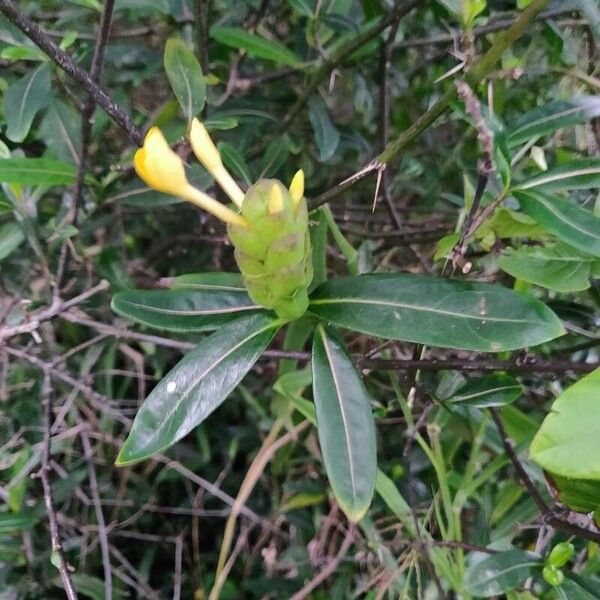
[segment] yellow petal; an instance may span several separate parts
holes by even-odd
[[[305,180],[304,173],[302,169],[297,171],[292,180],[289,187],[289,191],[293,201],[294,207],[295,209],[304,195],[304,190]]]
[[[182,197],[187,200],[195,204],[225,222],[247,228],[249,223],[239,214],[215,200],[200,190],[190,184]]]
[[[197,158],[214,178],[229,197],[240,208],[244,198],[244,193],[228,172],[223,165],[220,154],[203,124],[197,118],[193,118],[190,128],[189,137],[192,148]]]
[[[268,206],[269,214],[273,215],[282,212],[284,207],[284,202],[282,192],[278,184],[274,184],[269,191]]]
[[[180,196],[182,192],[189,185],[185,173],[183,161],[169,146],[160,130],[156,127],[152,127],[146,136],[143,147],[136,152],[134,162],[136,172],[150,187],[162,192]]]

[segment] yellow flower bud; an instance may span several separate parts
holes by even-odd
[[[297,171],[292,180],[289,187],[289,191],[293,201],[294,207],[296,209],[300,201],[304,195],[304,190],[305,180],[304,173],[302,169]]]
[[[284,202],[282,193],[281,188],[277,185],[273,185],[269,191],[268,200],[268,208],[269,214],[273,215],[282,212],[284,207]]]
[[[220,154],[209,135],[203,124],[197,118],[193,118],[190,128],[189,137],[192,148],[197,158],[204,166],[234,203],[239,207],[241,207],[245,194],[240,188],[223,165]]]
[[[146,136],[143,147],[137,150],[134,159],[135,170],[139,177],[150,187],[158,191],[180,197],[202,208],[227,223],[239,225],[247,228],[247,222],[242,216],[223,205],[189,183],[186,176],[183,161],[169,146],[162,133],[157,127],[152,127]]]
[[[135,169],[140,178],[150,187],[159,191],[180,197],[189,185],[185,172],[183,161],[169,146],[160,130],[156,127],[152,127],[147,134],[144,141],[144,146],[137,151],[134,158]]]

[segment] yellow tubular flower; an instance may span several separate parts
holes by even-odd
[[[242,216],[213,199],[189,183],[185,173],[183,161],[169,146],[160,130],[156,127],[152,127],[146,136],[143,147],[137,150],[134,159],[135,170],[139,177],[150,187],[158,191],[180,197],[195,204],[225,222],[247,227],[247,222]]]
[[[269,214],[273,215],[282,212],[284,208],[284,202],[282,193],[281,189],[278,185],[274,185],[270,190],[268,197],[268,206]]]
[[[305,180],[304,173],[302,169],[297,171],[292,180],[289,187],[289,191],[294,203],[294,208],[298,208],[297,207],[300,201],[304,195],[304,190]]]
[[[189,135],[190,142],[195,155],[234,203],[241,208],[245,194],[240,188],[223,165],[220,154],[210,137],[204,125],[195,117],[191,124]]]

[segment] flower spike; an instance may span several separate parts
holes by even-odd
[[[243,200],[245,195],[238,185],[223,165],[220,154],[203,124],[195,117],[190,125],[189,137],[192,148],[197,158],[214,178],[225,192],[236,205],[241,208]]]
[[[134,159],[135,170],[139,177],[150,187],[158,191],[180,197],[200,207],[226,223],[247,227],[247,221],[240,215],[212,198],[189,183],[186,176],[183,161],[169,146],[159,128],[153,126],[146,136],[143,147],[137,150]]]
[[[296,209],[300,201],[304,195],[304,190],[305,180],[304,173],[302,169],[301,169],[296,172],[290,184],[289,189],[290,194],[293,200],[294,209]]]

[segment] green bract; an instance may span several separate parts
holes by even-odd
[[[235,224],[228,224],[229,236],[235,248],[235,258],[251,299],[258,304],[272,309],[282,318],[288,320],[300,317],[308,307],[308,289],[313,277],[310,242],[308,230],[308,214],[306,201],[303,197],[295,206],[291,195],[282,183],[276,180],[262,179],[252,186],[245,195],[241,211],[249,226],[245,227]],[[273,198],[281,201],[274,211]]]

